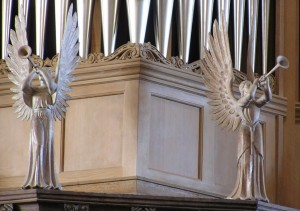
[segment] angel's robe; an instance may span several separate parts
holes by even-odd
[[[54,160],[53,142],[54,140],[53,133],[53,119],[51,114],[51,110],[47,107],[52,104],[52,98],[47,87],[36,87],[35,88],[29,87],[30,92],[26,92],[31,95],[32,103],[32,108],[33,112],[31,126],[29,149],[30,155],[29,166],[26,180],[23,186],[24,189],[29,188],[39,188],[60,189],[61,187],[56,174]]]
[[[257,107],[255,100],[250,101],[247,107],[242,108],[242,123],[240,129],[240,138],[238,148],[238,169],[237,167],[238,174],[236,184],[233,192],[229,196],[229,198],[234,199],[248,199],[268,201],[265,189],[264,175],[263,154],[263,139],[262,126],[259,121],[260,113],[260,109],[261,108]]]

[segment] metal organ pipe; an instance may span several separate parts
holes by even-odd
[[[18,0],[18,8],[19,10],[21,5],[23,6],[24,14],[26,21],[26,25],[28,21],[28,14],[30,2],[30,0]]]
[[[60,53],[61,41],[65,27],[66,17],[69,5],[69,0],[55,0],[55,20],[56,38],[56,53]]]
[[[234,0],[234,56],[235,66],[234,64],[235,69],[239,70],[241,69],[241,65],[242,47],[243,32],[244,22],[245,4],[245,0]]]
[[[267,73],[267,69],[268,51],[268,39],[269,21],[269,16],[270,4],[270,0],[263,0],[262,3],[262,46],[263,64],[263,74],[265,74]]]
[[[120,3],[119,0],[100,0],[101,9],[102,27],[103,37],[104,53],[105,57],[114,52],[115,48],[116,36],[117,32],[118,22],[119,7]]]
[[[231,0],[218,0],[218,22],[220,23],[222,12],[224,12],[226,23],[227,29],[228,31],[229,18],[230,10],[230,6]]]
[[[79,44],[80,42],[79,50],[79,54],[81,57],[86,59],[88,57],[90,41],[90,37],[92,12],[93,0],[78,0],[76,1],[77,5],[78,20],[79,36]]]
[[[258,0],[248,0],[248,22],[249,40],[251,37],[249,44],[251,49],[248,56],[250,56],[250,64],[247,65],[251,65],[247,67],[250,68],[251,68],[254,73],[255,67],[255,62],[256,48],[257,32],[257,28],[258,10]]]
[[[190,44],[191,40],[192,24],[193,20],[194,8],[195,0],[187,0],[189,1],[183,0],[179,0],[179,21],[178,26],[179,24],[178,37],[179,57],[186,63],[188,63],[189,59]]]
[[[47,14],[47,6],[48,0],[35,0],[35,16],[37,17],[36,20],[36,55],[40,56],[42,59],[44,56],[44,48],[45,30]]]
[[[148,17],[150,4],[150,0],[127,0],[127,7],[128,19],[130,38],[130,42],[135,43],[144,43],[144,41]]]
[[[2,40],[2,46],[1,53],[2,59],[5,59],[6,55],[7,57],[7,52],[6,47],[9,42],[9,35],[11,18],[12,4],[12,0],[2,0],[2,37],[1,42]]]
[[[199,49],[200,57],[202,60],[204,53],[204,49],[206,48],[208,49],[209,48],[208,43],[208,32],[209,34],[211,30],[212,20],[212,16],[214,0],[198,0],[198,8],[199,14],[198,23],[200,30],[200,37],[199,35],[200,40],[199,45],[200,43]]]
[[[169,40],[171,23],[172,17],[173,8],[174,0],[156,0],[154,20],[154,27],[155,33],[156,47],[163,55],[165,57],[167,56]]]

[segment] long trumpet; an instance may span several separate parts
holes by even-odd
[[[277,62],[277,63],[274,68],[269,71],[269,72],[265,74],[260,77],[259,82],[261,82],[265,81],[267,77],[279,68],[287,69],[289,66],[289,61],[286,57],[282,56],[278,56],[276,60]]]
[[[31,64],[32,64],[33,68],[37,71],[38,66],[34,63],[30,56],[31,56],[32,52],[32,51],[31,47],[27,45],[25,45],[21,46],[18,50],[18,56],[23,59],[28,59]]]

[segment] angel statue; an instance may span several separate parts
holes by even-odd
[[[200,62],[201,68],[204,74],[204,82],[209,91],[206,96],[210,99],[209,105],[212,105],[212,114],[214,118],[221,127],[235,131],[239,126],[239,140],[237,154],[237,177],[234,189],[228,197],[230,199],[253,200],[259,200],[268,202],[265,186],[264,175],[263,138],[262,127],[259,120],[261,108],[272,99],[272,93],[270,87],[268,76],[279,67],[288,68],[288,60],[284,57],[278,57],[278,64],[267,74],[255,79],[250,63],[249,54],[248,55],[248,72],[247,76],[248,80],[241,82],[239,86],[240,95],[237,99],[233,93],[233,88],[234,76],[227,30],[224,17],[220,26],[216,20],[213,26],[213,36],[209,34],[209,50],[206,49],[204,58]],[[258,88],[262,90],[262,94],[257,97],[257,92]],[[251,53],[251,44],[249,50],[247,51]]]
[[[19,118],[31,120],[31,127],[29,149],[30,155],[28,173],[22,188],[25,189],[35,188],[52,189],[62,189],[55,169],[54,158],[54,152],[53,141],[54,137],[53,120],[62,119],[66,111],[67,104],[66,102],[70,97],[66,92],[70,91],[68,84],[74,80],[72,73],[79,61],[78,53],[79,47],[78,42],[77,14],[73,12],[73,7],[71,4],[67,17],[66,26],[62,41],[61,49],[57,64],[55,76],[52,76],[50,68],[42,68],[36,65],[30,57],[31,53],[31,49],[28,45],[26,29],[26,24],[23,12],[23,8],[19,10],[19,14],[15,19],[15,25],[16,31],[12,30],[10,34],[11,44],[7,45],[8,55],[6,62],[11,72],[8,77],[16,85],[11,89],[14,94],[13,99],[16,101],[14,105]]]

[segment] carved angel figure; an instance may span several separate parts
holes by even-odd
[[[234,131],[240,126],[239,131],[239,138],[237,160],[237,180],[233,192],[227,197],[230,199],[257,200],[268,201],[265,189],[263,159],[263,140],[262,127],[259,120],[261,108],[272,98],[272,93],[267,75],[254,79],[252,69],[252,77],[248,73],[248,80],[242,82],[239,86],[240,96],[238,100],[233,93],[233,86],[234,76],[227,31],[224,19],[220,25],[215,21],[213,28],[213,36],[209,35],[209,50],[206,50],[204,58],[200,61],[204,76],[204,84],[208,87],[209,91],[207,95],[210,100],[209,105],[213,106],[212,115],[220,126]],[[262,89],[263,93],[259,98],[256,93],[258,88]]]
[[[22,189],[33,188],[61,189],[55,168],[54,160],[53,133],[54,135],[53,120],[62,119],[66,111],[67,104],[66,102],[70,97],[66,92],[70,91],[68,84],[74,80],[72,73],[79,61],[78,52],[79,47],[78,42],[77,13],[72,16],[73,8],[71,4],[67,17],[67,21],[55,74],[53,77],[49,68],[41,68],[34,64],[30,57],[31,49],[28,45],[25,17],[22,13],[24,9],[20,9],[19,14],[15,19],[15,25],[16,31],[11,30],[10,38],[12,45],[8,44],[8,55],[6,62],[11,72],[8,77],[15,85],[11,90],[16,94],[12,97],[16,101],[14,105],[19,118],[27,120],[31,120],[31,127],[29,149],[30,155],[28,173]],[[38,82],[35,82],[37,78]]]

